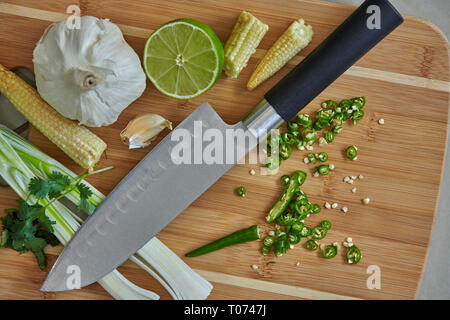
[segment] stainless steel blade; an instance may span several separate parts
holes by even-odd
[[[66,284],[69,277],[68,270],[73,270],[74,266],[79,267],[81,287],[88,285],[100,279],[119,266],[153,237],[214,183],[239,160],[236,155],[246,155],[257,143],[256,138],[244,141],[234,137],[234,159],[225,164],[175,164],[171,157],[172,150],[181,143],[171,139],[181,129],[188,130],[193,145],[191,158],[199,162],[194,153],[198,156],[198,144],[194,146],[194,141],[201,141],[202,135],[197,129],[201,128],[203,133],[210,128],[226,136],[227,129],[246,131],[246,126],[241,122],[232,126],[225,124],[208,103],[204,103],[158,144],[116,187],[79,230],[69,243],[54,265],[41,289],[45,291],[62,291],[73,289]],[[223,143],[223,159],[230,154],[229,150],[225,151],[225,147],[230,144]]]

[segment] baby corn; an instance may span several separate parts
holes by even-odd
[[[232,33],[225,45],[224,50],[225,55],[224,60],[224,70],[227,75],[233,78],[238,78],[242,70],[247,64],[250,58],[254,53],[260,42],[268,30],[268,26],[246,11],[243,11],[240,15],[236,24],[233,29]]]
[[[247,84],[247,89],[252,90],[264,81],[268,79],[284,66],[284,65],[304,48],[308,45],[312,38],[313,34],[312,27],[305,25],[303,19],[299,19],[298,21],[294,21],[290,26],[268,51],[261,61],[260,61]]]
[[[27,120],[78,164],[84,168],[89,169],[93,167],[99,160],[102,154],[107,147],[106,143],[86,128],[73,121],[63,117],[41,98],[36,90],[30,86],[14,73],[0,65],[0,93],[4,95]]]

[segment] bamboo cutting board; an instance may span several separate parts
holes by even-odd
[[[449,104],[449,73],[448,44],[441,32],[428,22],[415,18],[406,18],[405,23],[376,47],[306,107],[305,112],[314,113],[327,98],[336,100],[366,95],[365,118],[356,126],[347,125],[331,145],[321,148],[315,147],[314,152],[325,150],[337,169],[327,177],[308,178],[303,189],[314,203],[336,202],[349,208],[347,215],[338,209],[322,211],[319,215],[309,218],[309,224],[314,226],[323,219],[331,220],[333,227],[323,243],[340,242],[349,235],[361,249],[364,257],[358,265],[347,265],[341,253],[331,261],[321,258],[318,253],[307,251],[302,243],[281,258],[263,257],[260,253],[261,242],[256,242],[228,248],[201,257],[183,260],[214,284],[211,299],[407,299],[414,298],[425,262],[439,190],[446,145]],[[271,0],[171,1],[145,0],[121,1],[106,0],[90,1],[78,1],[82,14],[108,18],[120,25],[127,41],[141,56],[147,35],[161,24],[181,16],[197,19],[211,26],[225,43],[241,9],[249,11],[269,25],[270,29],[238,81],[223,77],[211,91],[191,101],[179,101],[163,96],[149,83],[144,95],[124,111],[113,126],[92,130],[108,143],[108,149],[100,166],[115,165],[116,169],[88,180],[107,194],[150,149],[129,151],[120,141],[119,133],[136,114],[159,113],[176,124],[189,115],[202,101],[208,101],[227,123],[235,123],[244,117],[262,97],[264,93],[308,54],[353,11],[351,7],[316,1]],[[302,163],[306,153],[296,150],[291,158],[283,163],[279,173],[273,176],[261,176],[256,165],[238,165],[232,169],[157,236],[181,257],[187,252],[212,240],[252,224],[264,224],[265,213],[281,192],[279,177],[299,169],[312,173],[313,166]],[[65,19],[67,6],[78,2],[68,0],[8,0],[0,2],[0,63],[8,67],[23,66],[32,68],[32,50],[44,30],[51,22]],[[3,248],[0,252],[0,299],[110,299],[109,295],[97,284],[76,291],[61,293],[43,293],[38,290],[47,273],[39,270],[31,253],[20,256],[14,251]],[[275,76],[252,92],[247,92],[245,84],[258,61],[293,20],[301,17],[313,26],[314,37],[310,45]],[[156,281],[130,261],[119,269],[129,278],[140,286],[156,291],[163,299],[171,298]],[[33,129],[29,139],[47,153],[77,172],[82,172],[76,165],[37,131]],[[367,268],[372,265],[380,266],[381,274],[381,289],[367,289]],[[0,192],[0,210],[14,206],[17,197],[12,190],[3,188]],[[349,143],[359,146],[358,161],[346,161],[342,151]],[[365,175],[352,186],[341,181],[346,175]],[[54,262],[62,247],[48,249],[50,265]],[[233,191],[241,185],[247,186],[247,196],[241,199]],[[360,200],[366,197],[372,198],[370,205],[363,205]],[[254,177],[247,172],[252,168],[258,172]],[[377,123],[379,118],[385,118],[384,126]],[[254,264],[260,266],[256,271],[250,267]],[[277,264],[266,264],[271,260],[276,260]],[[357,186],[356,194],[349,190]]]

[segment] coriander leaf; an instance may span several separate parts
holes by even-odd
[[[57,246],[60,242],[59,241],[54,234],[46,230],[42,229],[41,229],[36,232],[36,237],[42,238],[49,244],[53,246]]]
[[[34,235],[37,229],[37,228],[33,223],[32,219],[28,219],[24,221],[16,220],[9,231],[11,231],[11,237],[12,239],[15,243],[15,248],[23,246],[24,242],[28,241],[34,238]]]
[[[34,238],[26,243],[25,245],[28,250],[32,251],[34,255],[35,255],[38,262],[38,264],[41,270],[45,269],[46,265],[46,257],[44,253],[44,249],[47,244],[47,242],[42,238]]]
[[[50,232],[54,232],[53,226],[52,225],[57,223],[49,219],[45,213],[45,210],[41,209],[43,210],[38,211],[35,213],[35,217],[39,222],[42,226]]]
[[[59,172],[55,171],[53,171],[50,175],[51,180],[55,183],[61,186],[66,188],[70,186],[72,183],[72,181],[70,177]]]
[[[57,198],[60,194],[71,186],[72,182],[71,178],[58,172],[55,171],[50,174],[50,183],[51,187],[49,192],[48,195],[50,199],[52,199]]]
[[[46,197],[51,190],[51,183],[42,179],[35,177],[30,180],[30,182],[28,188],[31,194],[35,196],[40,199],[42,199]]]
[[[33,219],[39,211],[44,210],[44,209],[45,208],[38,204],[30,205],[25,201],[21,199],[19,201],[18,199],[19,209],[17,213],[17,217],[21,220]]]
[[[78,211],[83,211],[90,215],[94,212],[95,208],[95,207],[89,200],[89,198],[92,194],[92,192],[88,186],[82,183],[78,183],[76,186],[78,190],[80,193],[80,200],[77,206]]]
[[[52,245],[59,244],[56,238],[52,233],[53,229],[52,225],[53,223],[45,214],[45,208],[38,204],[32,205],[28,205],[24,200],[18,200],[19,209],[10,209],[6,210],[6,215],[0,219],[3,225],[3,230],[1,236],[0,246],[13,249],[21,253],[24,253],[31,250],[36,257],[40,268],[44,269],[46,265],[46,258],[43,250],[48,242]]]
[[[91,196],[93,194],[89,187],[83,183],[78,183],[76,186],[80,193],[80,197],[82,198],[86,198],[86,199]]]

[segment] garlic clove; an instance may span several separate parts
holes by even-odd
[[[129,149],[144,148],[148,146],[164,128],[168,128],[172,131],[172,123],[166,119],[159,115],[155,114],[146,114],[137,117],[130,121],[127,126],[120,134],[122,141],[129,146]]]

